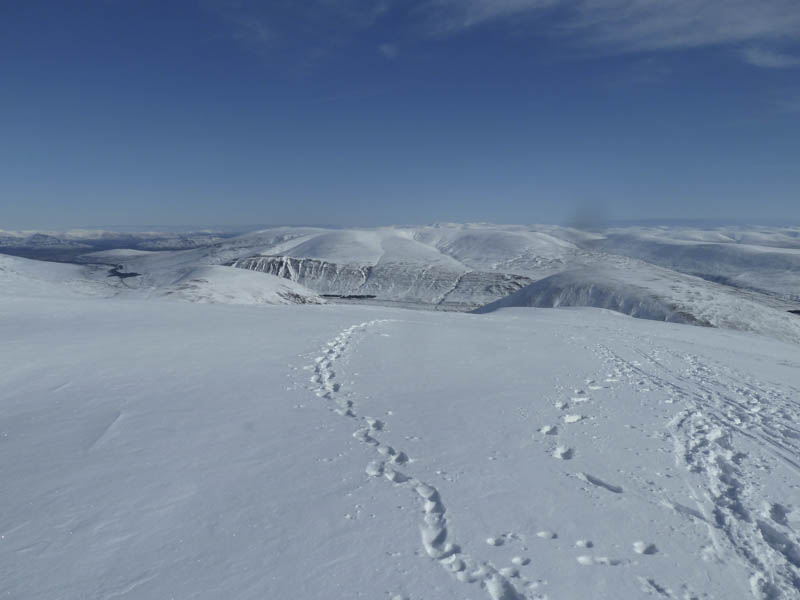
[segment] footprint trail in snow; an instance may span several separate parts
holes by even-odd
[[[422,520],[420,530],[422,545],[426,554],[460,582],[479,586],[491,600],[533,600],[542,596],[532,596],[521,590],[533,583],[520,575],[516,568],[499,569],[487,562],[479,562],[466,553],[454,540],[448,524],[446,506],[437,488],[415,477],[407,471],[408,461],[407,453],[379,441],[379,435],[386,425],[382,421],[360,414],[354,401],[343,394],[340,384],[336,382],[335,363],[353,342],[354,336],[390,320],[375,320],[348,327],[325,346],[311,367],[313,374],[311,378],[312,388],[316,395],[332,403],[334,412],[357,423],[358,427],[353,434],[354,438],[373,449],[376,456],[365,468],[366,474],[372,477],[383,477],[396,486],[406,489],[414,494],[422,508]]]
[[[679,411],[666,426],[673,441],[675,464],[683,468],[685,488],[695,507],[664,501],[665,506],[706,527],[708,540],[702,559],[720,561],[731,555],[748,572],[752,597],[758,600],[776,600],[800,597],[800,537],[785,517],[785,509],[781,503],[767,502],[763,482],[757,473],[770,471],[780,466],[800,475],[800,430],[794,424],[800,421],[800,408],[791,394],[773,385],[739,373],[727,366],[690,354],[681,354],[667,348],[654,347],[645,352],[632,345],[639,360],[627,360],[604,345],[597,346],[597,355],[613,368],[606,382],[624,382],[641,392],[658,389],[668,396],[667,403],[679,405]],[[641,554],[655,553],[655,547],[644,545]],[[758,456],[752,455],[744,444],[757,448]]]

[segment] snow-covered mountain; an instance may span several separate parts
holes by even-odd
[[[605,263],[559,273],[533,283],[515,293],[480,308],[475,312],[484,313],[507,307],[555,307],[584,306],[608,309],[639,318],[749,331],[800,344],[800,317],[787,311],[792,305],[694,277],[633,260],[610,260]]]
[[[511,293],[532,281],[530,277],[512,270],[504,271],[482,261],[468,260],[474,252],[447,252],[433,243],[440,240],[431,237],[428,229],[383,228],[376,230],[350,230],[316,233],[265,249],[255,255],[243,257],[233,262],[234,266],[280,275],[300,282],[322,293],[344,295],[370,295],[386,301],[409,302],[465,308],[474,307]],[[484,246],[486,251],[501,254],[505,249],[489,243]]]
[[[695,230],[663,228],[630,228],[623,230],[611,230],[600,237],[584,241],[581,246],[588,249],[629,256],[668,268],[727,284],[773,294],[791,300],[800,301],[800,229],[780,228],[760,229],[723,228],[716,230]]]
[[[609,308],[631,315],[758,332],[785,340],[800,341],[800,320],[788,312],[800,309],[800,230],[788,228],[726,228],[710,229],[635,227],[589,232],[554,226],[508,226],[484,224],[443,224],[419,227],[387,227],[372,229],[330,229],[307,227],[278,227],[236,235],[220,233],[143,234],[138,242],[132,233],[94,232],[69,232],[60,238],[52,231],[42,235],[65,244],[91,245],[134,240],[131,247],[79,253],[75,259],[87,266],[85,277],[123,297],[158,297],[177,294],[185,299],[232,298],[227,267],[278,277],[307,288],[300,296],[358,297],[363,302],[467,311],[483,307],[577,305]],[[215,295],[207,290],[188,293],[185,285],[198,269],[219,268],[216,284],[229,290]],[[182,250],[144,250],[158,240],[175,244],[182,239],[190,248]],[[38,234],[27,232],[14,239],[35,239]],[[63,251],[73,258],[76,251],[71,245]]]
[[[102,279],[103,275],[95,268],[83,266],[34,260],[0,254],[0,295],[7,297],[38,296],[53,297],[99,295],[110,296],[115,292]]]
[[[99,264],[77,265],[26,259],[0,254],[0,293],[5,296],[22,297],[83,297],[90,296],[113,297],[145,297],[166,298],[191,302],[242,304],[316,304],[324,302],[317,294],[295,282],[265,274],[249,272],[223,266],[210,266],[161,272],[161,285],[143,289],[127,284],[133,279],[140,278],[140,273],[122,271],[121,266],[110,267]],[[96,254],[102,258],[119,260],[149,256],[147,252],[124,250],[116,250]]]

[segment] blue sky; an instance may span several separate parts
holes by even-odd
[[[0,228],[274,223],[350,225],[413,224],[437,221],[568,222],[597,218],[626,219],[673,218],[800,222],[800,3],[795,0],[429,0],[188,1],[78,0],[74,2],[0,1]]]

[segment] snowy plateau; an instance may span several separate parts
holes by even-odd
[[[443,225],[370,229],[274,228],[251,232],[155,233],[0,231],[0,597],[18,599],[368,599],[373,600],[798,599],[800,591],[800,228],[629,227],[587,232],[560,226]]]

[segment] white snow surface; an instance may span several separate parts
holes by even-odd
[[[0,295],[5,297],[16,296],[42,296],[46,297],[98,295],[113,295],[113,290],[101,280],[93,277],[93,269],[82,266],[33,260],[0,254]]]
[[[301,285],[289,280],[271,275],[224,266],[208,266],[195,268],[173,284],[159,291],[162,296],[193,302],[236,304],[319,304],[324,302],[318,295]]]
[[[796,347],[752,334],[635,319],[602,309],[503,309],[487,315],[414,311],[372,306],[249,306],[182,304],[136,298],[20,297],[5,286],[0,288],[0,490],[0,596],[18,599],[203,598],[265,599],[387,598],[459,600],[699,598],[788,599],[800,596],[800,366]]]
[[[107,265],[78,265],[32,260],[0,254],[0,295],[7,297],[112,296],[150,298],[167,298],[189,302],[243,304],[304,304],[324,302],[316,293],[295,282],[271,275],[222,266],[206,266],[190,268],[175,268],[168,259],[168,268],[152,271],[146,279],[153,285],[141,287],[128,284],[131,278],[119,279],[109,273]],[[164,257],[151,252],[110,251],[111,254],[99,253],[103,258]]]

